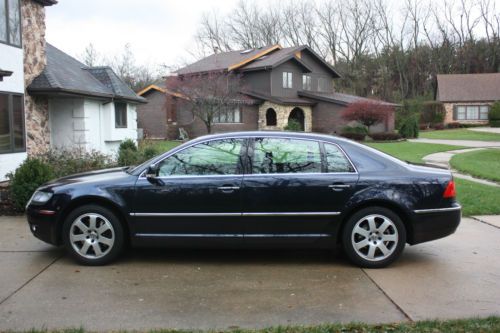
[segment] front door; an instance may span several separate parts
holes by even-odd
[[[140,176],[137,182],[135,195],[136,197],[133,218],[134,234],[139,239],[177,241],[184,242],[188,239],[195,239],[199,244],[214,241],[242,239],[243,235],[243,228],[241,220],[241,209],[242,155],[244,151],[244,139],[219,139],[196,144],[172,155],[158,163],[159,171],[158,177],[152,181]],[[191,246],[197,244],[189,242]]]
[[[291,241],[305,243],[311,243],[323,237],[330,237],[332,223],[336,223],[342,210],[357,182],[359,176],[341,150],[336,146],[315,141],[290,138],[265,137],[255,139],[249,152],[252,157],[251,173],[243,177],[242,195],[246,242],[276,244]]]

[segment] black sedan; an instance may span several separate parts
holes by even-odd
[[[136,167],[111,169],[65,177],[43,185],[34,194],[27,206],[28,221],[33,234],[40,239],[55,245],[63,244],[76,260],[83,264],[98,265],[110,262],[120,254],[127,243],[136,246],[211,247],[310,247],[331,248],[341,244],[351,262],[364,267],[385,267],[399,257],[407,242],[411,245],[451,235],[456,229],[461,219],[461,206],[456,202],[453,178],[448,170],[409,164],[361,144],[332,136],[285,132],[241,132],[206,136],[193,140]]]

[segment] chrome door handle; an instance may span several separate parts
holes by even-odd
[[[328,187],[333,189],[337,189],[350,188],[351,185],[345,184],[332,184],[334,185],[329,185]]]
[[[224,191],[229,191],[238,190],[241,188],[238,186],[222,186],[218,187],[219,190]]]

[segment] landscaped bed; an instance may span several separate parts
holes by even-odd
[[[342,332],[347,333],[377,333],[388,332],[401,333],[406,332],[410,333],[414,332],[425,333],[476,333],[500,332],[500,317],[496,316],[492,316],[487,318],[483,318],[437,321],[421,321],[409,323],[379,324],[364,324],[360,323],[342,324],[326,324],[315,326],[280,326],[253,330],[241,329],[213,330],[209,331],[195,330],[185,330],[165,329],[145,330],[141,332],[162,333],[182,333],[195,332],[200,333],[204,332],[211,333],[213,332],[226,333],[326,333]],[[81,328],[76,329],[54,330],[38,330],[34,329],[29,331],[31,333],[81,333],[92,332]],[[118,331],[126,333],[126,329]],[[15,330],[10,333],[17,333]]]
[[[500,134],[484,132],[475,131],[467,129],[446,129],[448,130],[424,131],[420,132],[420,138],[432,139],[453,140],[466,140],[489,141],[500,141]]]
[[[500,182],[500,149],[484,149],[486,150],[481,150],[458,154],[453,157],[450,162],[453,168],[462,172],[472,175],[476,177],[490,180]]]

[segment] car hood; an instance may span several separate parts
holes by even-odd
[[[128,167],[119,167],[117,168],[112,168],[99,170],[76,174],[71,175],[56,179],[45,184],[40,188],[43,189],[52,188],[71,184],[73,185],[77,183],[105,182],[109,182],[117,179],[129,176],[126,172]]]

